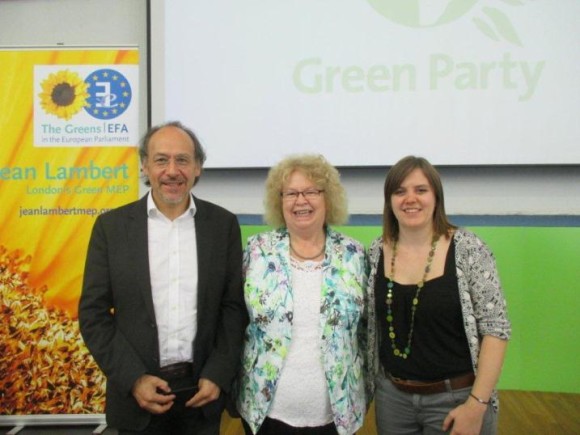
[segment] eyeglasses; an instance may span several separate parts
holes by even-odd
[[[304,191],[300,191],[290,190],[281,192],[280,195],[283,200],[292,201],[296,201],[301,194],[306,200],[311,200],[316,199],[325,191],[322,189],[308,189]]]
[[[178,155],[173,158],[168,156],[162,155],[158,155],[153,157],[153,162],[154,166],[161,168],[166,168],[169,164],[172,159],[177,167],[186,167],[191,164],[194,160],[191,156],[187,155]]]

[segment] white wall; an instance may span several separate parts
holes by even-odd
[[[140,114],[141,131],[145,131],[147,122],[146,98],[147,94],[147,1],[140,0],[0,0],[0,46],[30,45],[37,46],[55,45],[61,43],[68,45],[134,45],[139,48],[141,73],[140,80],[142,108]],[[502,215],[580,215],[580,166],[490,167],[450,167],[440,168],[445,187],[447,211],[451,214]],[[207,170],[195,190],[198,195],[227,207],[236,213],[261,214],[263,190],[266,171],[257,169],[247,170]],[[351,214],[380,214],[382,210],[382,190],[386,168],[352,168],[341,170],[343,180],[348,192]],[[232,144],[233,152],[242,153],[253,152],[249,149],[236,150],[236,144]],[[547,154],[550,152],[550,143],[543,144]],[[208,160],[213,153],[208,149]]]

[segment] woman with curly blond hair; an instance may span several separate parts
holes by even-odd
[[[329,226],[346,223],[347,215],[346,196],[337,170],[320,155],[300,155],[286,158],[271,169],[266,182],[265,219],[275,229],[250,237],[244,254],[245,298],[251,321],[246,330],[241,372],[239,382],[238,408],[247,434],[351,434],[361,427],[366,410],[366,397],[363,378],[363,354],[360,343],[366,331],[362,326],[367,274],[367,264],[364,249],[360,243],[333,230]]]

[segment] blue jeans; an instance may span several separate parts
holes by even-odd
[[[407,393],[399,390],[385,376],[381,370],[376,379],[375,406],[377,433],[381,435],[442,434],[447,433],[442,430],[443,422],[449,412],[453,409],[466,401],[472,388],[470,387],[434,394],[424,395]],[[488,405],[480,433],[486,435],[494,435],[497,431],[497,414],[491,405]]]

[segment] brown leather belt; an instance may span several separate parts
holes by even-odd
[[[433,382],[424,382],[412,380],[406,380],[394,377],[389,373],[386,374],[395,387],[401,391],[409,393],[426,395],[431,394],[442,393],[451,390],[455,390],[468,387],[473,385],[476,376],[471,372],[454,378]]]
[[[160,369],[160,373],[162,378],[168,381],[176,379],[184,378],[193,376],[193,363],[184,362],[182,363],[177,363],[165,366]]]

